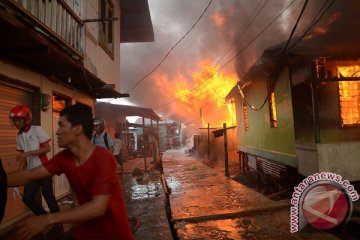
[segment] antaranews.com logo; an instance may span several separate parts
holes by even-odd
[[[308,224],[320,229],[330,229],[345,223],[350,218],[352,210],[352,202],[357,201],[359,197],[358,193],[348,180],[343,180],[341,176],[337,174],[328,172],[322,172],[320,173],[316,173],[305,178],[294,190],[291,201],[290,218],[290,232],[292,233],[300,231],[302,229]]]

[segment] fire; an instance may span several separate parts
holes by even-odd
[[[360,107],[359,109],[360,103],[360,81],[339,81],[340,108],[341,110],[342,125],[358,125],[360,122]],[[338,73],[338,77],[360,77],[360,66],[356,65],[352,66],[337,66]]]
[[[330,28],[333,24],[335,22],[340,18],[342,14],[339,12],[337,12],[333,14],[328,18],[321,24],[316,26],[312,33],[304,37],[304,39],[310,39],[319,36],[323,35],[328,32]]]
[[[222,14],[218,13],[213,13],[210,17],[214,22],[217,27],[220,27],[224,25],[225,23],[225,18]]]
[[[183,81],[177,81],[175,92],[177,98],[188,107],[187,109],[191,111],[192,115],[196,115],[199,116],[202,126],[207,126],[207,123],[214,127],[219,127],[223,125],[223,123],[227,123],[227,126],[231,126],[235,124],[235,109],[233,103],[225,104],[224,99],[237,82],[235,75],[225,74],[216,71],[216,67],[211,64],[209,60],[204,60],[197,65],[201,68],[201,70],[192,74],[191,76],[195,83],[195,87],[190,87]],[[200,110],[200,116],[197,115]]]
[[[360,77],[360,66],[358,65],[353,65],[351,66],[339,66],[337,67],[338,73],[338,77],[342,77],[340,76],[347,77]]]

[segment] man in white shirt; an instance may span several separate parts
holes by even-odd
[[[45,131],[39,126],[31,125],[32,115],[30,109],[26,106],[18,105],[11,110],[9,116],[13,124],[19,131],[16,140],[17,149],[20,153],[16,158],[19,162],[21,170],[25,169],[32,169],[45,163],[48,161],[46,154],[50,151],[49,138]],[[48,213],[36,199],[36,192],[41,187],[42,194],[51,212],[59,212],[59,207],[53,192],[52,178],[50,177],[45,179],[32,182],[24,186],[23,201],[26,206],[30,208],[36,216]]]
[[[95,133],[92,138],[92,140],[91,140],[93,144],[103,147],[107,149],[112,153],[113,153],[114,149],[114,145],[113,140],[110,135],[105,130],[105,120],[101,118],[98,117],[93,120],[93,126]]]

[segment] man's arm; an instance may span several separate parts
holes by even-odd
[[[114,149],[114,143],[112,138],[108,133],[107,135],[108,143],[108,147],[110,152],[113,153]]]
[[[54,175],[47,171],[45,167],[41,166],[28,170],[25,170],[17,172],[11,173],[7,175],[8,187],[22,186],[27,184],[31,182],[32,181],[46,178],[51,176]]]
[[[93,199],[89,202],[83,205],[74,208],[70,210],[38,216],[29,219],[23,222],[16,227],[18,227],[17,234],[19,235],[19,239],[28,239],[44,231],[50,226],[54,224],[65,223],[77,223],[86,221],[104,215],[107,209],[110,195],[98,195],[93,197]]]
[[[110,145],[109,150],[112,154],[114,150],[114,148],[115,147],[111,146]]]
[[[41,144],[39,149],[37,150],[36,150],[25,152],[20,153],[16,158],[18,161],[25,160],[27,157],[32,156],[38,156],[50,152],[51,148],[50,149],[50,145],[47,141],[47,143]]]

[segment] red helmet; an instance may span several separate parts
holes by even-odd
[[[25,125],[27,125],[31,122],[32,118],[32,114],[30,109],[29,108],[29,107],[21,105],[19,105],[10,110],[9,117],[9,118],[13,119],[14,118],[23,118],[25,121]]]

